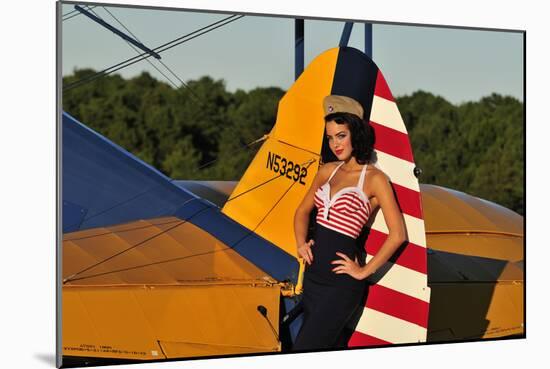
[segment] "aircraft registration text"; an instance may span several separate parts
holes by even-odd
[[[307,168],[303,167],[296,163],[278,154],[268,152],[266,167],[274,172],[303,185],[305,185],[305,178],[307,175]]]

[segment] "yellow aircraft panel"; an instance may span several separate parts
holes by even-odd
[[[301,201],[311,184],[318,169],[319,156],[280,142],[274,139],[268,139],[260,149],[256,155],[246,174],[238,184],[224,207],[223,212],[239,223],[277,245],[291,255],[296,256],[296,248],[293,230],[293,218],[297,203]]]
[[[63,245],[63,286],[62,290],[63,338],[63,354],[69,356],[101,357],[146,360],[181,357],[276,351],[280,350],[278,335],[281,286],[267,274],[214,237],[191,223],[172,217],[126,223],[121,225],[65,234]],[[266,308],[269,322],[257,311],[260,305]]]
[[[270,135],[281,141],[289,143],[298,143],[301,148],[308,151],[318,153],[322,143],[322,133],[324,129],[324,114],[322,106],[323,98],[331,93],[339,48],[333,48],[321,54],[312,61],[279,102],[276,122]],[[302,122],[307,125],[308,129],[301,129]]]
[[[437,342],[453,340],[462,340],[500,337],[524,333],[524,322],[523,281],[516,282],[482,283],[443,283],[431,284],[431,300],[427,342]]]
[[[63,354],[72,356],[103,357],[145,360],[210,355],[223,355],[241,353],[280,351],[278,338],[280,286],[271,284],[244,283],[221,285],[217,284],[188,286],[163,286],[159,285],[114,287],[104,286],[68,286],[63,288]],[[256,309],[260,304],[267,309],[267,316],[276,331],[272,331],[268,322]]]
[[[74,232],[65,235],[63,245],[63,279],[66,285],[167,284],[200,281],[225,280],[256,280],[271,279],[268,275],[215,237],[191,223],[172,217],[160,222],[158,220],[133,222],[120,227],[103,228],[94,232]]]

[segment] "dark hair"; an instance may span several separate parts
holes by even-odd
[[[337,112],[326,115],[324,119],[326,123],[333,121],[339,124],[347,124],[351,134],[352,154],[359,164],[373,163],[373,154],[375,138],[374,131],[370,124],[356,115],[351,113]]]

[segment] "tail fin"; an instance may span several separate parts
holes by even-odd
[[[409,240],[374,276],[364,308],[348,346],[366,346],[393,343],[421,342],[426,340],[430,292],[427,282],[427,265],[425,233],[418,180],[414,174],[415,165],[407,131],[388,85],[375,63],[361,51],[347,47],[329,49],[315,59],[280,101],[276,124],[222,210],[225,214],[292,255],[296,256],[293,223],[294,212],[310,185],[317,170],[321,153],[328,153],[323,138],[324,131],[322,100],[327,95],[342,95],[354,98],[364,107],[364,117],[369,119],[375,133],[376,165],[388,175],[404,218]],[[388,231],[383,215],[376,211],[372,218],[368,237],[364,245],[368,260],[376,254],[386,239]]]

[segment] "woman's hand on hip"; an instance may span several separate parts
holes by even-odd
[[[339,265],[331,270],[337,274],[347,274],[354,278],[358,280],[364,280],[364,272],[362,268],[359,264],[355,256],[355,260],[351,260],[348,256],[340,252],[335,253],[343,259],[332,260],[331,264]]]
[[[314,239],[310,239],[309,241],[302,244],[298,246],[298,253],[299,257],[303,258],[309,265],[311,265],[313,261],[313,255],[311,251],[311,247],[314,243]]]

